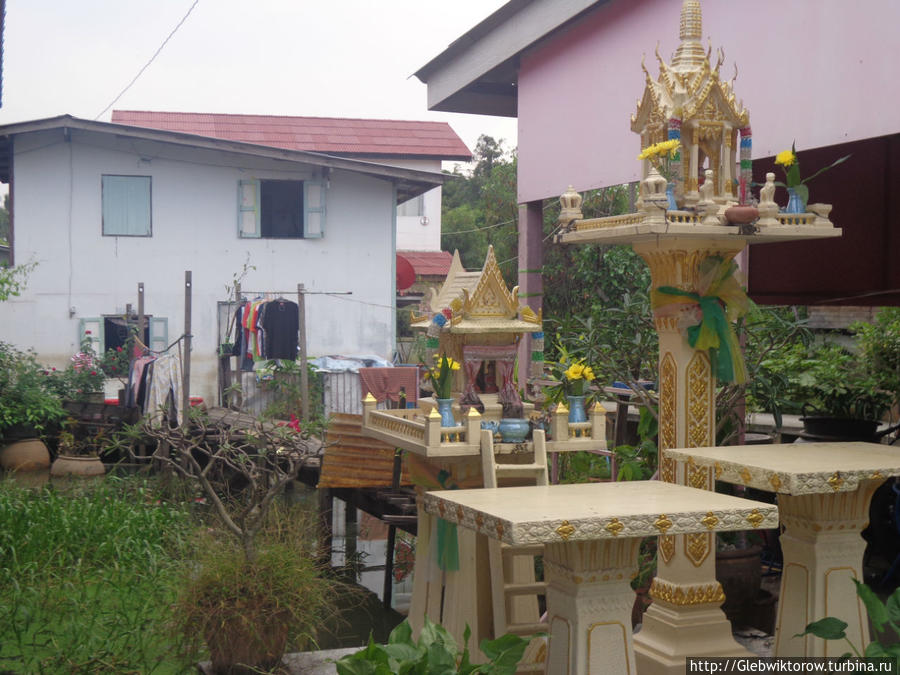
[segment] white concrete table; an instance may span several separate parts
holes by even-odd
[[[548,584],[547,601],[551,633],[547,672],[556,674],[617,673],[636,673],[630,619],[635,596],[629,582],[636,572],[639,543],[646,536],[775,527],[778,519],[776,506],[658,481],[538,486],[429,492],[424,495],[425,511],[514,546],[544,544],[544,574]]]
[[[866,544],[860,534],[868,523],[869,505],[874,492],[888,476],[900,475],[900,448],[863,442],[835,442],[715,447],[668,450],[665,454],[685,466],[687,484],[704,479],[713,471],[715,479],[776,493],[783,530],[780,538],[784,559],[774,653],[778,656],[838,656],[846,651],[846,643],[831,642],[811,637],[793,638],[811,622],[830,615],[848,622],[847,635],[855,645],[867,645],[869,633],[864,607],[857,597],[851,578],[863,580],[862,560]]]

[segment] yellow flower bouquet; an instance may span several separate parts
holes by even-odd
[[[586,365],[582,362],[574,362],[564,371],[565,383],[565,387],[568,395],[573,396],[581,396],[585,395],[586,386],[596,378],[590,366]]]
[[[441,399],[451,399],[451,395],[453,376],[453,372],[460,370],[460,363],[445,355],[435,354],[435,367],[428,372],[427,376],[432,382],[435,397]]]
[[[680,153],[681,142],[678,138],[665,141],[653,144],[643,149],[637,159],[644,160],[648,160],[667,181],[673,179],[670,170],[671,162],[680,160]]]

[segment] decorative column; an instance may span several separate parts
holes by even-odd
[[[715,521],[711,519],[708,532],[685,535],[660,535],[658,543],[658,572],[650,590],[653,602],[644,615],[642,630],[634,638],[638,672],[642,675],[661,673],[683,675],[686,656],[733,656],[750,655],[733,639],[731,625],[720,608],[725,596],[715,577]],[[654,311],[654,322],[659,335],[659,422],[660,480],[713,491],[713,471],[690,466],[678,467],[673,459],[662,458],[663,449],[715,446],[715,378],[708,352],[690,347],[683,331],[700,320],[693,309],[685,307],[677,312]],[[633,244],[634,249],[650,266],[653,290],[666,286],[689,292],[698,292],[701,262],[714,255],[729,261],[744,247],[745,241],[671,237]]]
[[[544,565],[547,582],[547,601],[549,612],[550,641],[548,662],[555,672],[584,674],[591,673],[636,673],[632,647],[631,613],[634,602],[634,592],[630,586],[630,580],[637,571],[640,537],[624,539],[551,543],[545,544]],[[559,668],[565,663],[566,670]]]
[[[809,636],[798,638],[792,637],[804,631],[807,624],[827,616],[837,616],[849,623],[845,631],[851,643],[864,646],[869,643],[868,621],[863,603],[857,596],[852,579],[863,580],[862,560],[866,544],[860,533],[868,525],[869,507],[872,495],[884,478],[862,481],[856,491],[797,495],[778,494],[780,521],[785,527],[780,539],[785,561],[780,593],[774,654],[779,657],[839,656],[848,650],[846,643],[824,640]],[[839,607],[851,609],[846,613],[834,611]]]

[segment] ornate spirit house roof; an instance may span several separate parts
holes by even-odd
[[[426,303],[427,315],[412,315],[411,327],[435,331],[435,326],[441,331],[455,334],[478,333],[519,333],[540,331],[541,318],[526,305],[521,305],[518,296],[518,286],[509,291],[490,246],[482,271],[468,272],[463,268],[457,250],[454,254],[447,278],[439,291],[432,290],[431,298]]]

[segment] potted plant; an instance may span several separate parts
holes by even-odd
[[[802,413],[805,432],[813,437],[847,440],[873,440],[880,421],[894,401],[895,393],[885,388],[885,379],[864,359],[859,359],[838,345],[826,344],[808,349],[802,345],[795,345],[782,356],[783,367],[793,375],[788,394]]]
[[[50,429],[66,416],[52,371],[39,364],[33,351],[22,351],[7,343],[0,342],[0,444],[5,444],[0,453],[0,466],[8,470],[30,470],[50,467],[49,452],[39,437]]]
[[[460,369],[460,364],[450,357],[443,354],[435,354],[435,366],[425,375],[432,383],[435,398],[442,421],[442,427],[452,427],[457,425],[452,413],[452,389],[454,373]]]
[[[782,151],[776,155],[775,164],[781,166],[785,176],[785,183],[778,182],[774,183],[788,190],[789,198],[788,204],[784,209],[786,213],[804,213],[808,202],[809,190],[806,184],[820,174],[847,160],[851,155],[845,155],[829,165],[820,169],[803,180],[800,175],[799,162],[796,153],[795,143],[792,143],[791,149]]]
[[[137,424],[125,427],[115,438],[115,447],[134,454],[133,446],[148,439],[159,442],[152,458],[199,488],[226,538],[210,541],[182,584],[183,588],[175,607],[175,636],[184,635],[189,647],[205,641],[211,652],[213,667],[217,673],[255,672],[275,666],[289,644],[302,647],[315,639],[315,633],[339,583],[322,577],[313,565],[312,535],[287,531],[284,520],[272,517],[277,498],[311,458],[317,457],[322,445],[297,424],[280,426],[258,420],[238,430],[225,423],[214,424],[204,410],[192,409],[187,425],[172,428],[162,420],[148,416]]]
[[[105,474],[105,468],[100,458],[106,440],[104,430],[101,428],[92,434],[75,420],[70,418],[63,422],[63,429],[59,434],[57,440],[58,455],[51,465],[50,472],[51,476],[66,476],[89,477],[101,476]]]
[[[595,378],[593,369],[582,359],[575,358],[560,344],[560,361],[550,365],[552,377],[559,383],[547,388],[546,392],[548,401],[562,402],[564,398],[568,404],[569,413],[568,422],[573,423],[587,422],[585,403],[591,397],[590,384]]]

